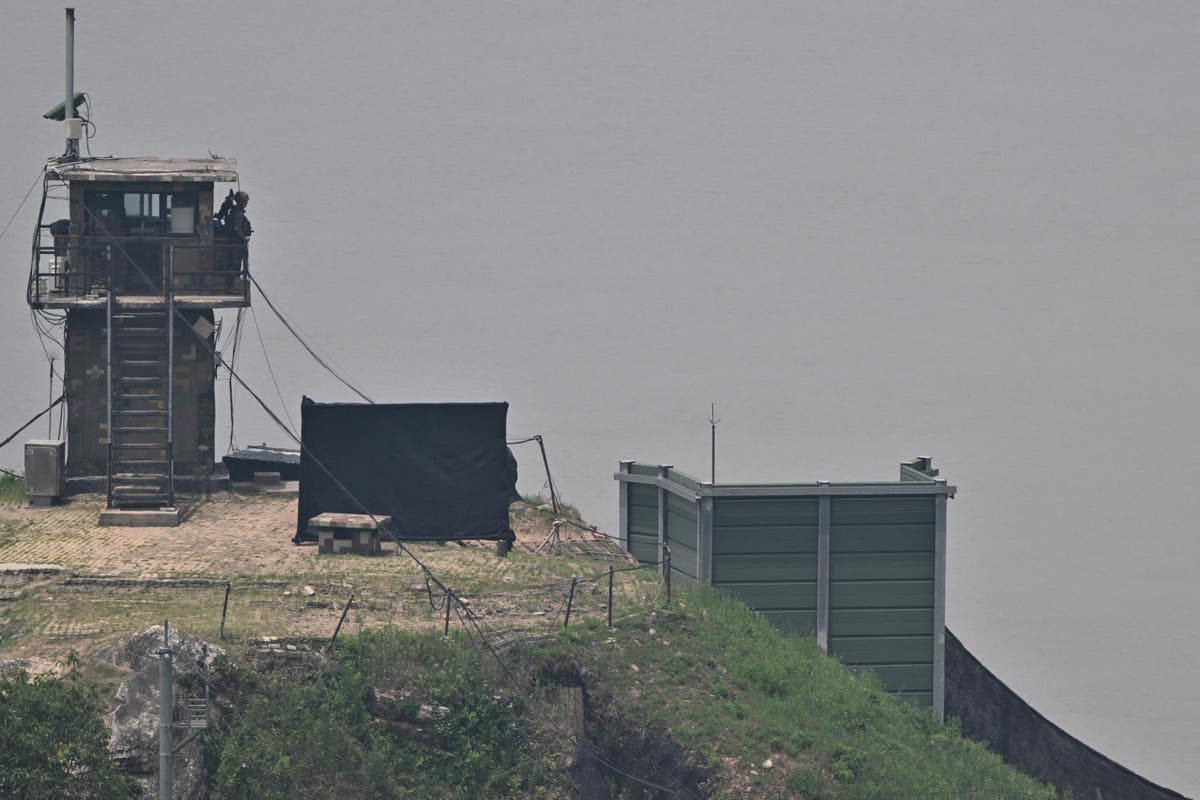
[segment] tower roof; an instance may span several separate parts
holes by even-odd
[[[224,158],[188,159],[178,158],[133,157],[129,158],[100,158],[49,166],[49,171],[51,175],[67,181],[173,182],[229,182],[238,180],[236,160]]]

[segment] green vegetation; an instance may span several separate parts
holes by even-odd
[[[24,487],[24,481],[22,477],[3,473],[0,473],[0,502],[21,502],[25,500]]]
[[[225,706],[229,720],[209,745],[214,756],[214,800],[271,800],[342,797],[407,798],[541,797],[564,781],[535,751],[521,700],[491,687],[482,665],[468,647],[434,636],[386,630],[349,639],[341,650],[342,661],[299,681],[276,678],[264,682],[225,666],[225,679],[241,686]]]
[[[42,674],[32,678],[22,671],[0,676],[0,797],[28,800],[127,800],[137,796],[133,784],[109,758],[107,749],[108,733],[102,721],[102,707],[97,687],[81,684],[71,668],[65,680]]]
[[[890,698],[870,673],[858,678],[835,660],[821,655],[813,639],[783,635],[751,610],[708,589],[681,590],[673,607],[613,632],[594,622],[572,628],[552,649],[559,658],[574,659],[586,669],[594,704],[675,741],[714,776],[715,797],[838,798],[846,800],[1001,798],[1055,798],[1055,792],[1014,771],[980,745],[963,739],[953,725],[938,725],[931,712]]]
[[[603,761],[660,784],[688,786],[681,796],[873,800],[959,800],[963,798],[1053,800],[1055,792],[1012,770],[978,744],[963,740],[953,725],[939,726],[929,710],[892,700],[871,675],[859,677],[819,652],[813,640],[783,635],[747,608],[708,589],[682,588],[671,607],[629,618],[611,631],[595,616],[585,617],[552,642],[518,646],[504,652],[505,671],[490,654],[478,655],[463,633],[449,638],[389,629],[348,637],[339,648],[339,659],[300,679],[263,677],[226,666],[222,683],[240,687],[228,697],[226,721],[211,745],[217,799],[356,796],[385,798],[572,797],[577,793],[565,768],[574,754],[555,697],[559,686],[583,685],[587,694],[587,736]]]

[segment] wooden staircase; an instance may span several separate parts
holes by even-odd
[[[111,445],[109,449],[109,507],[119,509],[147,509],[174,507],[173,462],[171,421],[168,409],[171,398],[169,387],[171,378],[169,338],[171,334],[166,308],[143,310],[121,310],[110,313],[111,369]]]

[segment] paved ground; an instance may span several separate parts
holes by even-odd
[[[0,562],[34,562],[54,564],[93,574],[150,578],[211,573],[233,575],[255,573],[277,574],[302,570],[314,548],[293,546],[290,540],[295,531],[296,507],[295,498],[222,492],[208,499],[182,502],[185,520],[179,527],[101,527],[97,521],[104,504],[103,495],[81,495],[68,499],[66,504],[50,508],[30,508],[17,503],[0,504]]]
[[[148,579],[205,575],[281,575],[309,571],[315,563],[315,545],[293,546],[297,510],[295,497],[236,491],[215,493],[207,500],[197,498],[180,502],[184,518],[178,527],[101,527],[97,521],[105,502],[102,495],[81,495],[69,498],[65,504],[51,508],[31,508],[19,503],[0,503],[0,562],[51,564],[90,574]],[[518,537],[518,549],[535,550],[551,532],[550,515],[520,505],[514,507],[510,521]],[[566,524],[559,530],[563,543],[578,552],[580,548],[619,551],[606,540]],[[477,543],[481,547],[493,547],[492,543]]]

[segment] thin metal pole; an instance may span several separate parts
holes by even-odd
[[[451,610],[452,598],[449,590],[447,590],[444,601],[445,611],[444,632],[444,636],[448,636],[449,632]]]
[[[52,407],[54,399],[54,357],[50,357],[49,362],[50,373],[49,378],[49,401]],[[48,415],[48,434],[47,439],[53,439],[53,413]]]
[[[220,629],[220,639],[224,641],[225,635],[225,626],[231,588],[231,582],[226,582]]]
[[[669,606],[671,602],[671,552],[669,546],[664,544],[663,548],[664,554],[664,573],[667,603]]]
[[[352,592],[344,608],[338,623],[332,636],[327,649],[332,649],[354,599],[355,593]]]
[[[174,361],[174,260],[175,246],[171,244],[168,250],[168,267],[167,284],[165,296],[166,302],[168,358],[167,369],[167,453],[168,507],[175,508],[173,432]]]
[[[547,481],[551,497],[553,511],[555,515],[559,515],[559,509],[557,497],[550,470],[547,456],[543,440],[541,435],[535,435],[534,439],[538,442],[547,477]]]
[[[573,576],[568,598],[564,622],[564,630],[568,627],[572,608],[573,598],[578,580],[577,576]]]
[[[66,8],[66,79],[64,113],[64,127],[69,131],[69,120],[75,117],[74,104],[74,38],[75,8]],[[71,160],[77,159],[79,154],[79,144],[77,139],[67,137],[66,144],[65,157]]]
[[[711,483],[715,486],[715,464],[716,442],[716,424],[721,420],[715,417],[715,404],[710,404],[710,418],[709,418],[711,430]]]
[[[167,620],[163,621],[163,646],[158,651],[160,662],[160,721],[159,794],[160,800],[173,800],[173,668],[172,653],[169,642],[169,626]]]
[[[107,441],[106,474],[107,507],[111,509],[113,505],[113,379],[112,371],[113,365],[113,327],[114,283],[112,279],[110,263],[110,272],[106,277],[106,350],[105,354],[106,364],[105,372],[106,380],[106,429]]]
[[[607,619],[608,626],[611,630],[613,623],[613,594],[614,568],[610,565],[608,572],[608,592]]]

